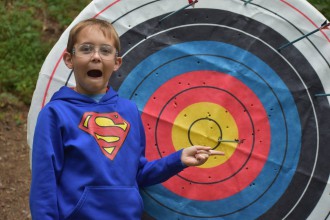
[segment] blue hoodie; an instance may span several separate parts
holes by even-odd
[[[145,157],[145,135],[144,130],[139,112],[135,104],[128,100],[118,97],[117,93],[110,88],[99,103],[88,97],[80,94],[69,88],[63,87],[54,94],[51,100],[40,112],[37,122],[34,137],[32,157],[32,178],[30,196],[30,206],[33,219],[41,220],[52,219],[75,219],[79,220],[96,219],[100,220],[119,219],[127,220],[140,219],[143,211],[143,204],[138,188],[148,186],[162,182],[181,171],[184,167],[181,162],[181,150],[159,160],[148,162]]]

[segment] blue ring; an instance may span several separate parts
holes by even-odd
[[[142,111],[150,97],[157,89],[173,77],[190,71],[207,70],[227,73],[241,81],[256,94],[267,112],[271,130],[271,146],[268,159],[260,174],[255,180],[253,185],[230,197],[214,201],[195,201],[176,195],[161,185],[149,187],[143,193],[145,204],[151,215],[158,216],[178,217],[182,219],[186,217],[213,218],[224,216],[231,220],[243,215],[248,219],[255,219],[271,208],[286,190],[295,172],[299,159],[301,143],[301,129],[300,120],[294,100],[291,93],[282,80],[270,67],[257,57],[250,53],[235,46],[219,42],[209,41],[193,41],[170,46],[153,54],[144,60],[131,71],[119,89],[119,94],[123,97],[132,99],[137,103],[138,108]],[[177,207],[173,207],[173,200],[180,201],[184,208],[184,212],[177,210]],[[209,212],[207,216],[199,211],[206,208]],[[272,96],[265,96],[265,94],[272,94]],[[152,195],[153,199],[147,195]]]

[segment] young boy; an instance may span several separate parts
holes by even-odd
[[[32,177],[30,197],[30,206],[33,219],[75,219],[79,220],[94,219],[102,220],[117,219],[129,220],[134,219],[140,219],[143,209],[143,203],[139,193],[139,188],[163,182],[188,166],[197,166],[203,164],[210,155],[224,153],[212,150],[208,147],[192,146],[181,150],[161,159],[149,162],[145,157],[145,134],[138,108],[130,101],[120,98],[115,91],[107,87],[112,72],[118,70],[122,63],[122,59],[118,55],[120,48],[119,38],[111,24],[105,21],[96,19],[88,19],[77,24],[70,32],[66,51],[63,58],[67,67],[74,70],[76,88],[63,87],[54,94],[50,102],[41,110],[37,122],[33,144],[32,167]]]

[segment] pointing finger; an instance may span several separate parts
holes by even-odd
[[[208,151],[211,152],[208,154],[213,155],[224,155],[226,154],[222,151],[212,150]]]

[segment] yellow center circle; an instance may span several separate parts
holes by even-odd
[[[219,139],[221,138],[222,134],[220,126],[216,122],[209,118],[203,118],[194,122],[190,127],[188,131],[188,134],[189,142],[194,145],[200,145],[209,146],[213,148],[214,148],[218,147],[219,143]]]
[[[211,168],[225,163],[235,151],[238,143],[234,141],[238,139],[238,129],[235,121],[231,114],[223,107],[213,103],[205,102],[199,102],[191,105],[182,110],[175,119],[172,129],[172,141],[175,149],[178,150],[194,145],[210,146],[215,150],[217,150],[225,152],[225,156],[211,156],[207,162],[199,167],[204,168]]]

